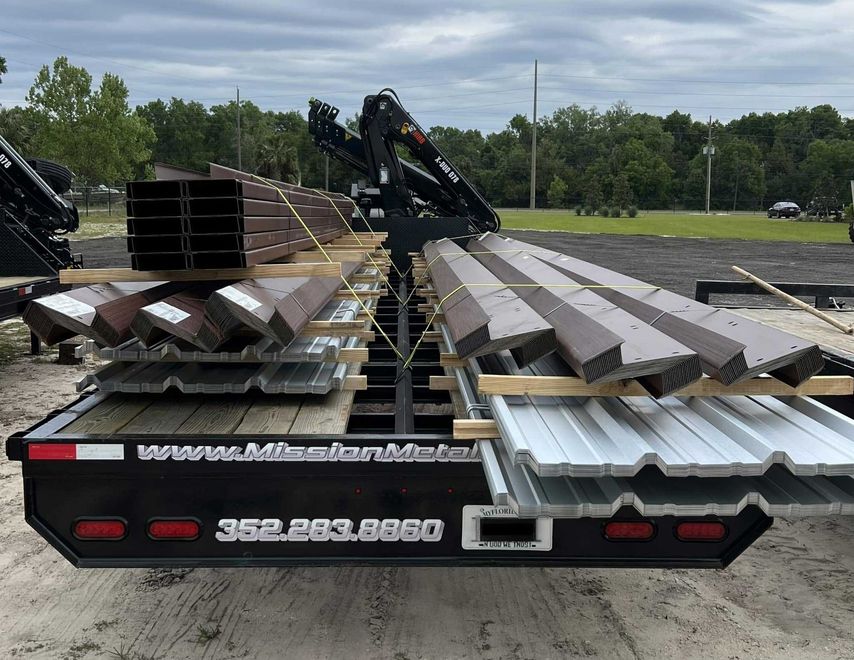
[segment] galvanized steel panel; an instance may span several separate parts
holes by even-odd
[[[849,477],[795,476],[781,466],[774,466],[763,475],[754,477],[734,476],[702,479],[698,477],[672,478],[653,468],[647,468],[633,477],[625,478],[604,477],[600,478],[540,477],[524,466],[513,465],[498,441],[495,445],[495,461],[484,462],[484,471],[499,472],[488,479],[495,503],[509,505],[522,517],[545,516],[561,518],[611,517],[625,506],[632,506],[643,516],[701,516],[710,515],[733,516],[749,506],[758,506],[766,515],[792,517],[842,514],[854,516],[854,479]],[[499,484],[499,489],[492,489],[492,483]]]
[[[105,392],[142,393],[162,393],[172,386],[184,393],[224,394],[240,394],[256,388],[265,393],[320,394],[341,388],[347,375],[348,363],[315,363],[209,364],[156,362],[152,363],[140,362],[132,363],[114,362],[91,374],[87,374],[77,385],[78,392],[93,384]],[[359,345],[360,339],[347,338],[346,347],[353,348]]]

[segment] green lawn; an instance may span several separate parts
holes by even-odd
[[[78,209],[80,216],[80,226],[78,230],[68,236],[73,240],[81,240],[95,238],[100,238],[110,236],[124,236],[126,233],[126,217],[122,214],[116,213],[111,216],[104,212],[92,211],[88,217],[82,210]]]
[[[598,216],[576,216],[574,211],[556,211],[502,210],[498,209],[503,229],[528,229],[586,233],[719,238],[826,243],[849,243],[848,223],[818,223],[768,219],[765,215],[714,215],[710,216],[660,212],[641,213],[637,218],[602,218]]]

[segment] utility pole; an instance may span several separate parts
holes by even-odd
[[[237,86],[236,89],[237,111],[237,158],[238,164],[237,169],[242,171],[242,160],[241,137],[240,101],[239,86]]]
[[[538,75],[538,62],[535,58],[534,77],[533,114],[532,149],[531,160],[530,209],[536,209],[536,167],[537,145],[537,97]]]
[[[712,118],[710,114],[708,129],[708,141],[705,150],[707,157],[706,195],[705,210],[706,215],[710,215],[710,201],[711,179],[712,156],[713,152],[712,141]]]

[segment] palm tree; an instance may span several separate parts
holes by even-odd
[[[291,143],[288,135],[283,132],[273,132],[258,146],[258,160],[257,173],[262,176],[281,181],[301,185],[301,173],[297,148]]]

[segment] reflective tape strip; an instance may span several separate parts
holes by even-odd
[[[85,444],[63,443],[37,443],[28,445],[28,456],[30,460],[124,460],[124,444]]]

